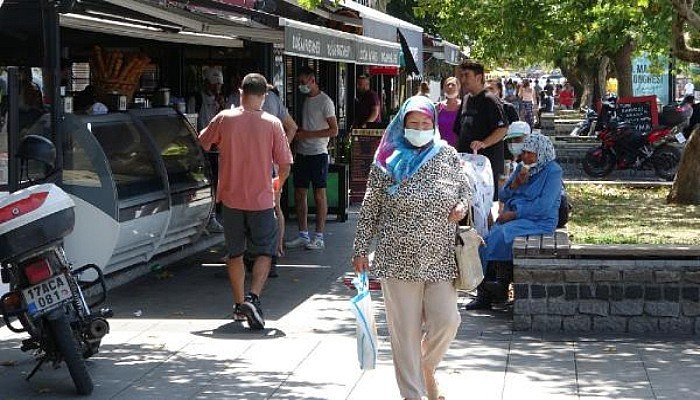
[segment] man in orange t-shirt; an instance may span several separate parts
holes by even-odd
[[[267,279],[272,257],[277,251],[277,224],[274,211],[274,192],[280,190],[289,174],[293,159],[281,121],[276,117],[263,111],[262,107],[267,91],[267,82],[261,74],[253,73],[245,76],[241,86],[241,107],[220,111],[200,133],[199,140],[206,151],[215,144],[220,153],[217,198],[222,204],[224,234],[228,256],[227,267],[235,304],[234,314],[244,314],[251,329],[264,329],[264,321],[259,297]],[[248,239],[248,250],[255,258],[252,281],[250,291],[245,296],[245,273],[243,257]],[[272,187],[271,170],[273,163],[279,165],[278,176],[280,181]]]

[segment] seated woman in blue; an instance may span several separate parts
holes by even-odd
[[[502,291],[501,296],[506,292],[512,273],[512,265],[506,277],[500,276],[500,282],[495,282],[489,287],[488,283],[496,278],[494,268],[486,268],[490,262],[513,262],[512,246],[515,238],[519,236],[553,233],[557,227],[562,187],[562,169],[555,160],[554,146],[548,137],[538,134],[529,134],[523,143],[520,163],[499,192],[499,198],[504,204],[503,209],[485,240],[486,246],[479,249],[485,274],[486,293],[483,298],[477,298],[470,309],[490,308],[491,299],[485,296],[494,295],[494,289]]]

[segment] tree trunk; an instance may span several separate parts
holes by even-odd
[[[629,97],[633,96],[632,73],[632,54],[636,47],[636,43],[630,38],[613,56],[613,60],[617,74],[618,86],[618,97]]]
[[[597,73],[593,81],[592,90],[592,97],[590,100],[590,104],[594,107],[592,108],[597,108],[597,102],[605,95],[606,91],[606,83],[607,79],[610,60],[607,56],[602,56],[598,66]]]
[[[679,169],[667,199],[667,203],[694,205],[700,205],[700,165],[700,134],[700,126],[696,126],[691,135],[686,145],[680,161]]]
[[[668,203],[700,205],[700,156],[700,128],[696,127],[693,131],[687,143],[679,165],[679,169],[670,192],[667,198]],[[686,32],[686,21],[690,28],[696,31],[700,31],[700,16],[693,9],[694,1],[684,0],[671,0],[675,11],[672,22],[673,52],[681,60],[698,63],[700,59],[700,49],[690,47],[689,36]]]

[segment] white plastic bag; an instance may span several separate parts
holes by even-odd
[[[377,344],[377,332],[369,286],[369,280],[366,271],[360,274],[352,281],[358,293],[350,300],[351,310],[356,315],[358,360],[362,370],[366,370],[375,369],[378,351]]]
[[[491,165],[489,160],[486,156],[475,154],[460,153],[462,171],[466,174],[469,180],[473,195],[474,219],[474,227],[481,237],[486,237],[488,233],[488,218],[493,203],[494,185]]]

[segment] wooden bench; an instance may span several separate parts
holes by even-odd
[[[565,258],[569,256],[571,246],[568,232],[565,227],[555,230],[554,234],[546,234],[530,235],[523,237],[516,237],[513,244],[513,254],[515,258]]]

